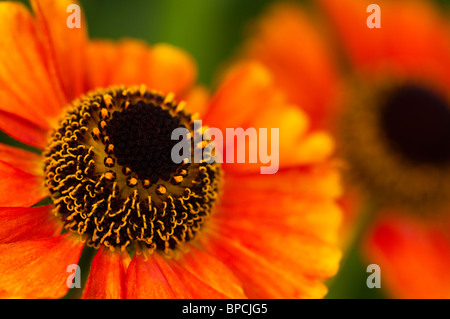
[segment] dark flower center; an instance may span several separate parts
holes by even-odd
[[[406,85],[392,91],[388,96],[381,110],[380,116],[381,126],[392,148],[396,150],[413,162],[418,163],[437,165],[445,165],[450,164],[450,109],[445,98],[427,89],[413,85]]]
[[[54,132],[44,153],[46,186],[55,205],[55,213],[61,217],[67,229],[86,237],[88,245],[98,248],[103,245],[112,249],[118,247],[123,249],[133,243],[151,250],[158,249],[167,253],[195,237],[212,212],[217,198],[221,182],[221,169],[218,163],[194,163],[193,158],[195,152],[204,148],[202,142],[195,146],[192,140],[195,134],[192,116],[185,111],[182,105],[174,102],[172,97],[149,91],[142,87],[125,88],[124,87],[95,91],[72,104]],[[172,148],[178,142],[171,139],[172,130],[181,127],[187,128],[191,141],[191,160],[176,164],[171,157]]]
[[[126,166],[136,173],[140,178],[150,180],[151,183],[156,183],[159,177],[165,180],[169,180],[171,175],[178,168],[179,164],[173,162],[171,158],[171,150],[178,141],[171,139],[172,131],[181,126],[179,117],[172,117],[169,111],[153,104],[149,106],[142,101],[137,102],[139,103],[130,106],[122,112],[116,111],[112,114],[112,118],[106,128],[106,133],[110,138],[111,143],[114,145],[114,154],[119,165]]]

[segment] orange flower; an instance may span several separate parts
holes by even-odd
[[[323,0],[308,12],[292,2],[274,5],[254,28],[249,41],[244,46],[244,56],[259,60],[274,73],[276,85],[288,92],[288,100],[304,106],[307,111],[324,113],[319,119],[332,121],[318,124],[335,131],[338,141],[339,153],[345,161],[349,188],[342,205],[346,208],[347,230],[354,224],[355,212],[365,199],[375,202],[377,214],[364,246],[369,261],[381,265],[382,279],[395,297],[450,297],[450,278],[448,273],[450,256],[450,245],[448,215],[450,199],[450,154],[448,144],[450,137],[450,98],[448,94],[450,83],[450,40],[448,23],[435,7],[424,1],[378,1],[381,11],[381,29],[370,29],[367,25],[369,1],[346,1]],[[339,71],[344,72],[345,76],[339,76]]]
[[[0,129],[20,141],[36,148],[43,156],[0,143],[0,297],[55,298],[67,294],[68,266],[79,262],[80,256],[94,254],[83,294],[84,298],[286,298],[323,297],[327,290],[322,281],[336,273],[341,255],[336,243],[341,213],[335,202],[340,193],[339,176],[329,156],[333,149],[333,142],[327,134],[312,128],[307,114],[286,101],[282,93],[274,87],[272,74],[258,62],[249,61],[237,64],[226,73],[213,97],[202,86],[195,86],[196,68],[191,58],[182,50],[163,44],[152,46],[133,40],[124,40],[118,43],[86,40],[85,29],[68,29],[66,23],[68,1],[32,0],[35,17],[20,3],[0,2],[0,17],[3,27],[0,39]],[[172,142],[166,133],[181,123],[192,131],[193,111],[202,114],[204,123],[217,128],[259,127],[280,129],[280,171],[273,175],[260,175],[258,165],[203,163],[174,166],[167,158]],[[42,206],[43,200],[50,197],[54,203]]]

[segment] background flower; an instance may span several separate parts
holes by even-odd
[[[286,90],[289,100],[304,105],[308,112],[325,114],[317,125],[333,131],[338,140],[338,154],[345,162],[348,194],[343,202],[346,212],[347,222],[343,234],[343,246],[347,244],[353,227],[357,247],[363,242],[362,250],[367,262],[381,265],[384,284],[392,295],[398,297],[449,297],[447,268],[450,254],[448,232],[450,149],[449,63],[450,57],[449,25],[444,13],[440,13],[437,6],[425,1],[379,1],[382,25],[380,29],[371,29],[366,25],[368,1],[342,1],[324,0],[315,5],[306,6],[293,2],[281,2],[269,7],[251,29],[238,58],[253,58],[265,64],[275,75],[278,86]],[[342,286],[347,278],[343,274],[334,286]],[[360,222],[355,225],[355,212]]]

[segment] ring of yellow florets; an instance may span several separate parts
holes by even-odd
[[[193,137],[193,116],[184,111],[184,104],[173,102],[173,96],[151,92],[142,87],[127,88],[120,87],[96,91],[74,102],[65,114],[57,129],[53,132],[49,144],[44,153],[46,186],[55,205],[55,213],[62,218],[65,228],[86,237],[88,245],[98,248],[102,245],[112,248],[117,247],[124,249],[132,243],[138,243],[152,250],[156,249],[168,252],[193,239],[212,212],[220,186],[221,170],[218,164],[187,162],[176,164],[169,160],[171,147],[177,142],[170,139],[170,130],[177,127],[186,127]],[[191,143],[193,155],[196,148],[204,146]]]

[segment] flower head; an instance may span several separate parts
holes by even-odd
[[[23,143],[33,146],[40,155],[0,143],[0,179],[0,297],[62,297],[67,291],[68,266],[79,262],[80,256],[93,255],[83,295],[87,298],[275,298],[322,297],[327,292],[323,280],[336,274],[341,252],[336,244],[341,212],[335,201],[340,194],[339,175],[330,156],[334,143],[326,132],[315,130],[306,112],[286,101],[282,92],[275,87],[271,72],[258,62],[250,61],[236,64],[225,73],[215,93],[211,97],[205,88],[195,85],[196,66],[186,52],[165,44],[150,46],[135,40],[116,42],[87,40],[84,29],[66,28],[66,11],[69,1],[32,0],[34,16],[20,3],[0,2],[0,17],[4,25],[0,39],[0,129]],[[170,132],[181,127],[187,128],[188,140],[203,132],[194,128],[195,111],[199,113],[207,125],[219,128],[238,127],[275,127],[280,129],[280,171],[273,175],[261,175],[255,163],[234,165],[211,162],[173,162],[170,157],[174,142]],[[204,144],[195,144],[192,150],[203,149]],[[225,152],[235,146],[225,144]]]

